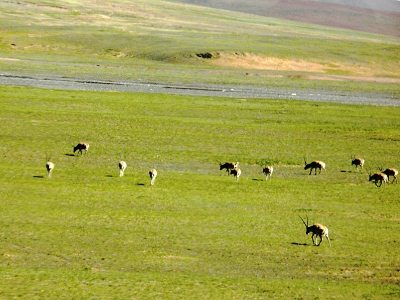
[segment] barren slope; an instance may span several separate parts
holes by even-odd
[[[400,2],[392,4],[387,0],[381,1],[382,9],[388,8],[399,7],[391,11],[379,10],[347,5],[314,1],[296,0],[255,0],[251,1],[239,0],[217,0],[213,1],[201,0],[174,0],[177,2],[192,4],[259,15],[296,21],[348,29],[394,36],[400,37]],[[375,6],[365,6],[368,7],[377,7]]]

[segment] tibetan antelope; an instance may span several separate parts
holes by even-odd
[[[263,173],[266,177],[266,179],[267,181],[269,177],[270,179],[273,172],[274,168],[273,170],[273,166],[265,166],[263,169]]]
[[[305,170],[310,169],[310,171],[309,175],[311,175],[313,168],[315,171],[315,176],[318,168],[319,170],[319,174],[321,174],[321,172],[322,168],[325,172],[326,174],[326,164],[324,162],[315,160],[308,164],[307,165],[306,158],[304,158],[305,166],[304,168]]]
[[[376,173],[372,174],[369,170],[369,181],[374,181],[374,182],[377,187],[381,187],[383,183],[384,184],[389,184],[388,177],[385,173]],[[378,184],[379,181],[379,186]]]
[[[390,176],[394,177],[392,182],[393,184],[395,180],[397,184],[398,182],[397,178],[398,172],[398,170],[393,168],[388,168],[381,173],[384,173],[387,177],[389,183],[390,180]]]
[[[49,161],[47,161],[46,166],[46,167],[48,174],[48,178],[52,177],[51,176],[51,174],[55,166],[55,164]]]
[[[155,169],[151,169],[149,172],[151,182],[150,180],[150,184],[153,185],[154,185],[155,180],[157,176],[157,171]]]
[[[119,163],[120,177],[124,176],[124,172],[127,166],[126,162],[124,161],[120,161]]]
[[[74,154],[78,149],[78,154],[79,152],[82,156],[82,150],[84,150],[86,154],[87,155],[89,148],[89,144],[85,142],[81,142],[76,146],[74,146],[74,152],[73,150]]]
[[[350,158],[352,159],[352,161],[351,165],[355,165],[356,166],[356,170],[360,165],[360,169],[362,169],[365,162],[365,160],[363,158],[357,157],[352,158],[354,157]]]
[[[329,242],[330,247],[331,245],[331,244],[328,233],[328,228],[322,224],[316,223],[314,225],[310,226],[308,226],[308,218],[306,215],[307,221],[307,223],[299,216],[306,228],[306,234],[310,233],[311,231],[312,235],[311,237],[312,239],[313,245],[319,246],[321,243],[324,236]],[[318,244],[316,244],[318,236],[320,240]],[[314,237],[315,235],[315,239],[314,241]]]
[[[230,170],[230,174],[234,175],[234,176],[236,180],[237,183],[239,180],[239,178],[241,174],[241,169],[240,169],[236,167]]]
[[[239,166],[239,162],[227,162],[223,164],[221,163],[219,163],[220,166],[220,170],[226,169],[226,170],[229,176],[230,171],[233,169],[238,167]]]

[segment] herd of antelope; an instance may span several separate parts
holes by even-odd
[[[331,244],[328,233],[328,228],[322,224],[316,223],[311,226],[308,223],[308,217],[306,216],[306,222],[299,216],[306,228],[306,234],[312,233],[311,237],[313,245],[318,246],[320,245],[324,237],[328,240],[330,247]],[[390,177],[394,177],[391,183],[397,182],[398,170],[393,168],[388,168],[382,171],[383,167],[379,167],[381,171],[373,174],[368,169],[369,177],[369,181],[373,181],[377,187],[390,183]],[[226,162],[223,164],[219,163],[220,170],[226,170],[227,173],[234,176],[236,182],[238,182],[242,172],[239,166],[239,162]],[[310,170],[309,175],[311,175],[314,169],[314,175],[317,175],[317,170],[320,175],[323,169],[326,174],[326,165],[324,162],[317,160],[307,163],[306,158],[304,158],[305,165],[304,170]],[[72,148],[74,153],[78,150],[78,155],[83,155],[84,150],[86,155],[88,154],[89,144],[85,142],[82,142]],[[351,165],[361,169],[363,169],[365,162],[364,158],[356,157],[351,157]],[[270,179],[274,170],[273,166],[265,166],[262,167],[262,172],[266,179],[266,180]],[[48,177],[49,179],[55,166],[48,156],[46,166]],[[118,164],[120,177],[124,176],[124,173],[127,167],[127,163],[121,160]],[[156,168],[149,171],[150,181],[150,185],[154,185],[157,174]]]
[[[381,166],[380,168],[381,172],[371,173],[370,169],[368,170],[369,176],[369,181],[373,181],[376,186],[380,187],[384,184],[390,184],[390,177],[393,177],[392,183],[397,182],[398,170],[394,168],[388,168],[383,171]],[[220,161],[219,165],[221,170],[225,169],[228,175],[233,175],[236,182],[238,182],[242,172],[239,166],[239,162],[225,162],[223,165]],[[311,175],[314,169],[314,175],[317,175],[317,170],[319,170],[318,174],[321,174],[323,169],[326,174],[326,165],[323,161],[317,160],[307,163],[306,157],[304,160],[305,165],[304,170],[310,170],[309,175]],[[81,142],[72,148],[75,154],[77,150],[79,155],[83,156],[83,151],[85,151],[85,155],[88,155],[89,148],[89,144],[85,142]],[[356,157],[351,157],[351,165],[361,169],[363,169],[365,162],[364,158]],[[262,173],[266,176],[266,180],[270,179],[274,170],[273,166],[263,166]],[[47,158],[47,159],[46,168],[49,179],[55,166],[56,165]],[[127,163],[121,160],[118,164],[120,173],[119,174],[120,177],[124,176],[125,169],[127,168]],[[150,184],[154,185],[157,172],[154,168],[149,171],[150,180]]]

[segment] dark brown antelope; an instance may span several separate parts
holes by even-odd
[[[157,171],[155,169],[151,169],[149,172],[151,182],[150,180],[150,184],[153,185],[154,185],[155,180],[157,176]]]
[[[230,174],[234,175],[236,182],[240,181],[239,180],[239,178],[241,174],[241,169],[240,169],[236,167],[234,168],[231,170],[230,169]]]
[[[226,170],[229,176],[230,171],[235,168],[238,167],[239,163],[240,162],[227,162],[223,164],[221,163],[219,163],[220,167],[220,170],[226,169]]]
[[[82,156],[82,151],[83,149],[86,153],[86,155],[87,155],[89,148],[89,144],[85,142],[81,142],[76,146],[74,148],[74,152],[73,150],[74,154],[77,150]]]
[[[352,158],[354,157],[350,158],[352,159],[352,161],[351,165],[355,165],[357,170],[358,167],[360,167],[360,169],[362,169],[365,162],[365,160],[363,158],[357,157]]]
[[[321,244],[323,237],[324,236],[329,242],[330,247],[331,245],[331,244],[328,233],[328,228],[322,224],[316,223],[314,225],[310,226],[308,226],[308,218],[306,215],[307,221],[307,223],[299,216],[306,228],[306,234],[310,233],[311,231],[312,235],[311,237],[312,239],[313,245],[319,246]],[[316,244],[318,236],[320,240],[318,244]],[[314,237],[315,235],[315,239],[314,241]]]
[[[398,172],[398,170],[393,168],[387,168],[387,169],[382,172],[382,173],[386,174],[388,181],[389,183],[390,181],[390,176],[394,177],[393,178],[392,184],[393,183],[396,181],[397,184],[398,182],[397,178]]]
[[[119,163],[120,177],[124,176],[124,172],[127,166],[126,162],[124,161],[120,161]]]
[[[388,184],[388,176],[384,173],[376,173],[372,174],[369,170],[369,181],[373,181],[377,187],[381,187],[383,183],[384,184]],[[379,181],[379,186],[378,184]]]
[[[324,162],[315,160],[308,164],[307,165],[306,158],[304,158],[305,166],[304,170],[310,169],[310,171],[309,175],[311,175],[313,168],[315,171],[315,176],[317,173],[316,174],[318,168],[319,170],[319,174],[320,174],[322,169],[326,172],[326,164]]]
[[[265,166],[263,169],[263,173],[266,177],[266,179],[267,181],[269,177],[270,179],[273,172],[274,169],[273,166]]]
[[[46,167],[48,174],[48,178],[52,177],[51,176],[51,174],[55,166],[55,164],[49,161],[47,161],[46,166]]]

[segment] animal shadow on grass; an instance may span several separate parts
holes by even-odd
[[[256,181],[265,181],[262,179],[258,178],[254,178],[251,180]]]
[[[340,170],[340,172],[345,173],[361,173],[361,172],[357,170],[353,171],[355,170],[342,170],[344,169]]]
[[[137,183],[138,186],[145,186],[145,184],[143,183]]]
[[[290,244],[300,246],[307,246],[307,244],[305,243],[301,243],[293,242]]]
[[[40,175],[35,175],[32,177],[37,178],[44,178],[44,176]]]
[[[68,153],[64,155],[68,156],[72,157],[76,155],[75,154]]]

